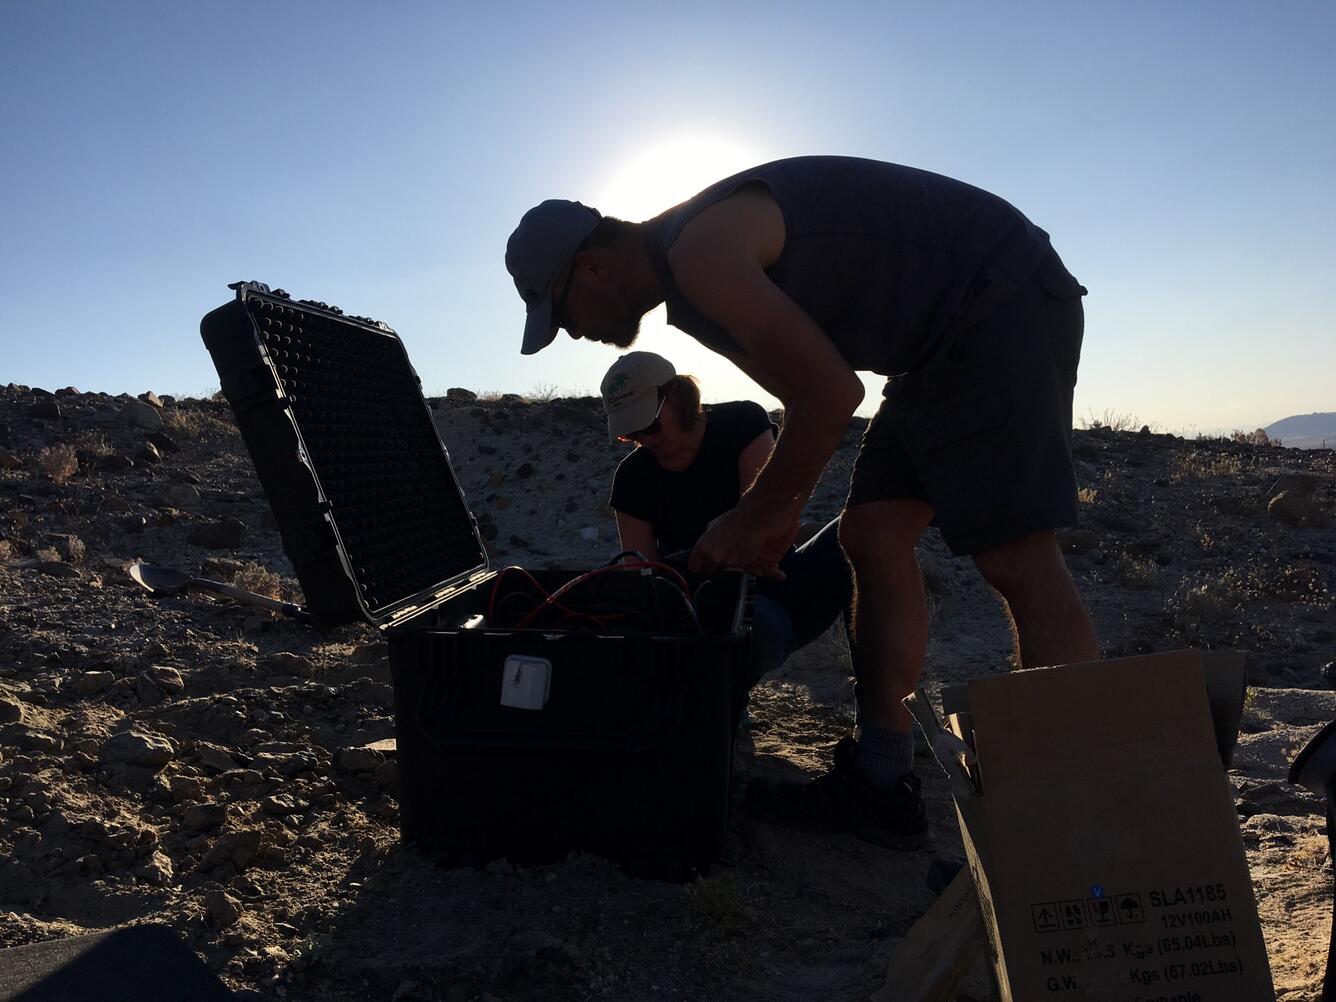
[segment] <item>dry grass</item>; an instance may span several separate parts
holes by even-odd
[[[1218,581],[1198,579],[1183,579],[1166,603],[1166,611],[1174,627],[1189,638],[1195,637],[1206,627],[1216,627],[1228,622],[1235,614],[1235,604],[1230,601],[1227,588]]]
[[[284,601],[288,600],[281,577],[256,562],[246,562],[231,581],[236,586],[276,600]]]
[[[72,443],[77,451],[86,452],[97,458],[101,458],[111,455],[115,452],[105,434],[99,431],[83,431],[76,436]]]
[[[215,437],[238,438],[239,433],[234,423],[229,420],[221,419],[200,409],[177,407],[169,407],[163,411],[164,428],[181,438],[192,440],[205,439]]]
[[[1160,586],[1161,580],[1160,569],[1153,559],[1122,554],[1115,562],[1112,569],[1116,580],[1121,585],[1138,590],[1151,590]]]
[[[1135,416],[1130,414],[1117,412],[1107,408],[1102,414],[1097,415],[1092,411],[1084,418],[1080,420],[1079,427],[1084,430],[1107,430],[1117,432],[1127,432],[1136,431],[1143,427],[1143,423]]]
[[[1241,456],[1225,454],[1220,455],[1194,451],[1185,453],[1179,460],[1178,467],[1172,477],[1177,483],[1187,478],[1203,479],[1212,477],[1235,476],[1243,472],[1244,465]]]
[[[13,546],[8,540],[0,540],[0,562],[5,562],[16,558],[16,554]]]
[[[1078,501],[1082,504],[1095,504],[1098,498],[1099,491],[1095,488],[1083,487],[1078,489]]]
[[[78,469],[78,460],[74,448],[68,445],[61,444],[44,448],[38,454],[38,463],[51,480],[58,484],[63,484],[69,480]]]

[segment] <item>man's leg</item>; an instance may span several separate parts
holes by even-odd
[[[913,720],[900,701],[918,685],[926,647],[929,615],[922,578],[915,554],[915,544],[934,516],[930,505],[915,499],[868,502],[846,510],[841,520],[840,541],[854,571],[853,661],[858,684],[859,723],[863,728],[912,735]]]
[[[918,779],[912,774],[913,744],[912,721],[898,701],[915,686],[922,667],[927,633],[927,607],[913,545],[932,517],[932,508],[920,501],[897,500],[862,503],[847,509],[841,519],[840,538],[846,544],[856,583],[852,654],[857,678],[860,726],[857,740],[845,738],[835,746],[833,770],[805,784],[757,777],[748,788],[748,802],[761,817],[789,826],[816,831],[847,831],[889,848],[908,849],[920,847],[928,836]]]
[[[974,556],[975,563],[987,581],[1004,598],[1012,621],[1017,660],[1024,668],[1098,660],[1100,653],[1094,626],[1077,590],[1052,530],[1030,534]]]

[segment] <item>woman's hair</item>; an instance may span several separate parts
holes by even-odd
[[[659,393],[665,402],[671,398],[675,403],[684,430],[691,430],[702,412],[700,390],[698,380],[692,375],[679,374],[673,376],[669,381],[659,387]]]

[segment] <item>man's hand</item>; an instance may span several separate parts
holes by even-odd
[[[689,558],[688,568],[693,571],[732,568],[739,568],[761,577],[784,579],[778,563],[792,544],[798,530],[800,506],[784,509],[757,516],[741,507],[727,512],[715,519],[698,541]]]

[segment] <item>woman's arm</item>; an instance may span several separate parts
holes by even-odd
[[[744,493],[749,489],[769,457],[774,446],[775,440],[773,429],[767,428],[744,448],[739,457],[739,489]]]
[[[636,550],[652,561],[657,561],[659,557],[656,536],[651,523],[619,511],[615,512],[621,550]]]

